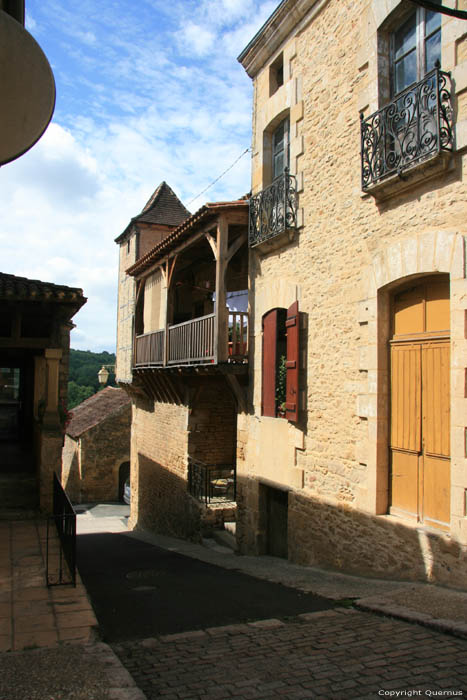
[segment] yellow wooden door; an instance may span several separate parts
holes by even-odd
[[[390,440],[391,474],[390,482],[391,498],[391,512],[440,529],[449,529],[450,516],[450,393],[449,292],[448,280],[436,279],[405,290],[394,297],[393,314],[393,339],[391,343],[391,407]]]

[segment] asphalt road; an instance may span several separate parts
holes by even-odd
[[[325,610],[334,607],[334,602],[318,596],[252,577],[239,572],[225,569],[163,549],[121,534],[100,533],[77,536],[77,558],[80,574],[90,596],[105,642],[118,642],[205,628],[271,618],[285,618],[303,613]]]

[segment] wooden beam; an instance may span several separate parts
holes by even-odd
[[[227,221],[224,216],[219,216],[217,224],[217,244],[218,256],[216,260],[216,296],[215,315],[214,342],[215,364],[222,362],[226,362],[228,357],[227,333],[228,329],[228,311],[226,307],[226,299],[225,276],[227,265],[228,227]]]
[[[228,249],[227,254],[227,262],[230,262],[231,259],[240,248],[243,244],[247,242],[247,234],[245,233],[240,235]]]
[[[241,386],[238,380],[237,376],[230,374],[226,374],[225,377],[236,399],[237,403],[238,410],[243,413],[247,413],[247,404],[246,393],[245,389]]]
[[[215,260],[217,260],[218,254],[218,249],[216,241],[212,234],[208,232],[206,232],[205,236],[212,249],[214,256]]]

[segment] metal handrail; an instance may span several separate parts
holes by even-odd
[[[188,491],[193,497],[207,505],[213,502],[226,502],[230,503],[236,501],[236,469],[230,464],[206,464],[199,460],[189,457],[188,460]]]
[[[71,503],[58,478],[54,471],[53,478],[53,515],[49,517],[47,521],[46,574],[47,586],[69,584],[76,586],[76,514]],[[49,562],[49,541],[50,537],[49,528],[49,524],[52,520],[54,522],[57,532],[59,543],[59,564],[58,581],[51,581],[49,575],[50,571]],[[65,559],[71,581],[64,578],[64,572],[63,559]]]
[[[420,81],[411,85],[395,97],[393,101],[366,118],[361,113],[361,139],[362,189],[366,190],[372,185],[391,175],[400,174],[406,169],[444,151],[452,151],[454,138],[450,83],[450,73],[444,72],[437,66]]]

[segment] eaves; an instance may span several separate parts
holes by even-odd
[[[237,58],[251,78],[255,78],[260,71],[283,43],[292,33],[303,29],[323,8],[330,0],[284,0],[282,2]]]

